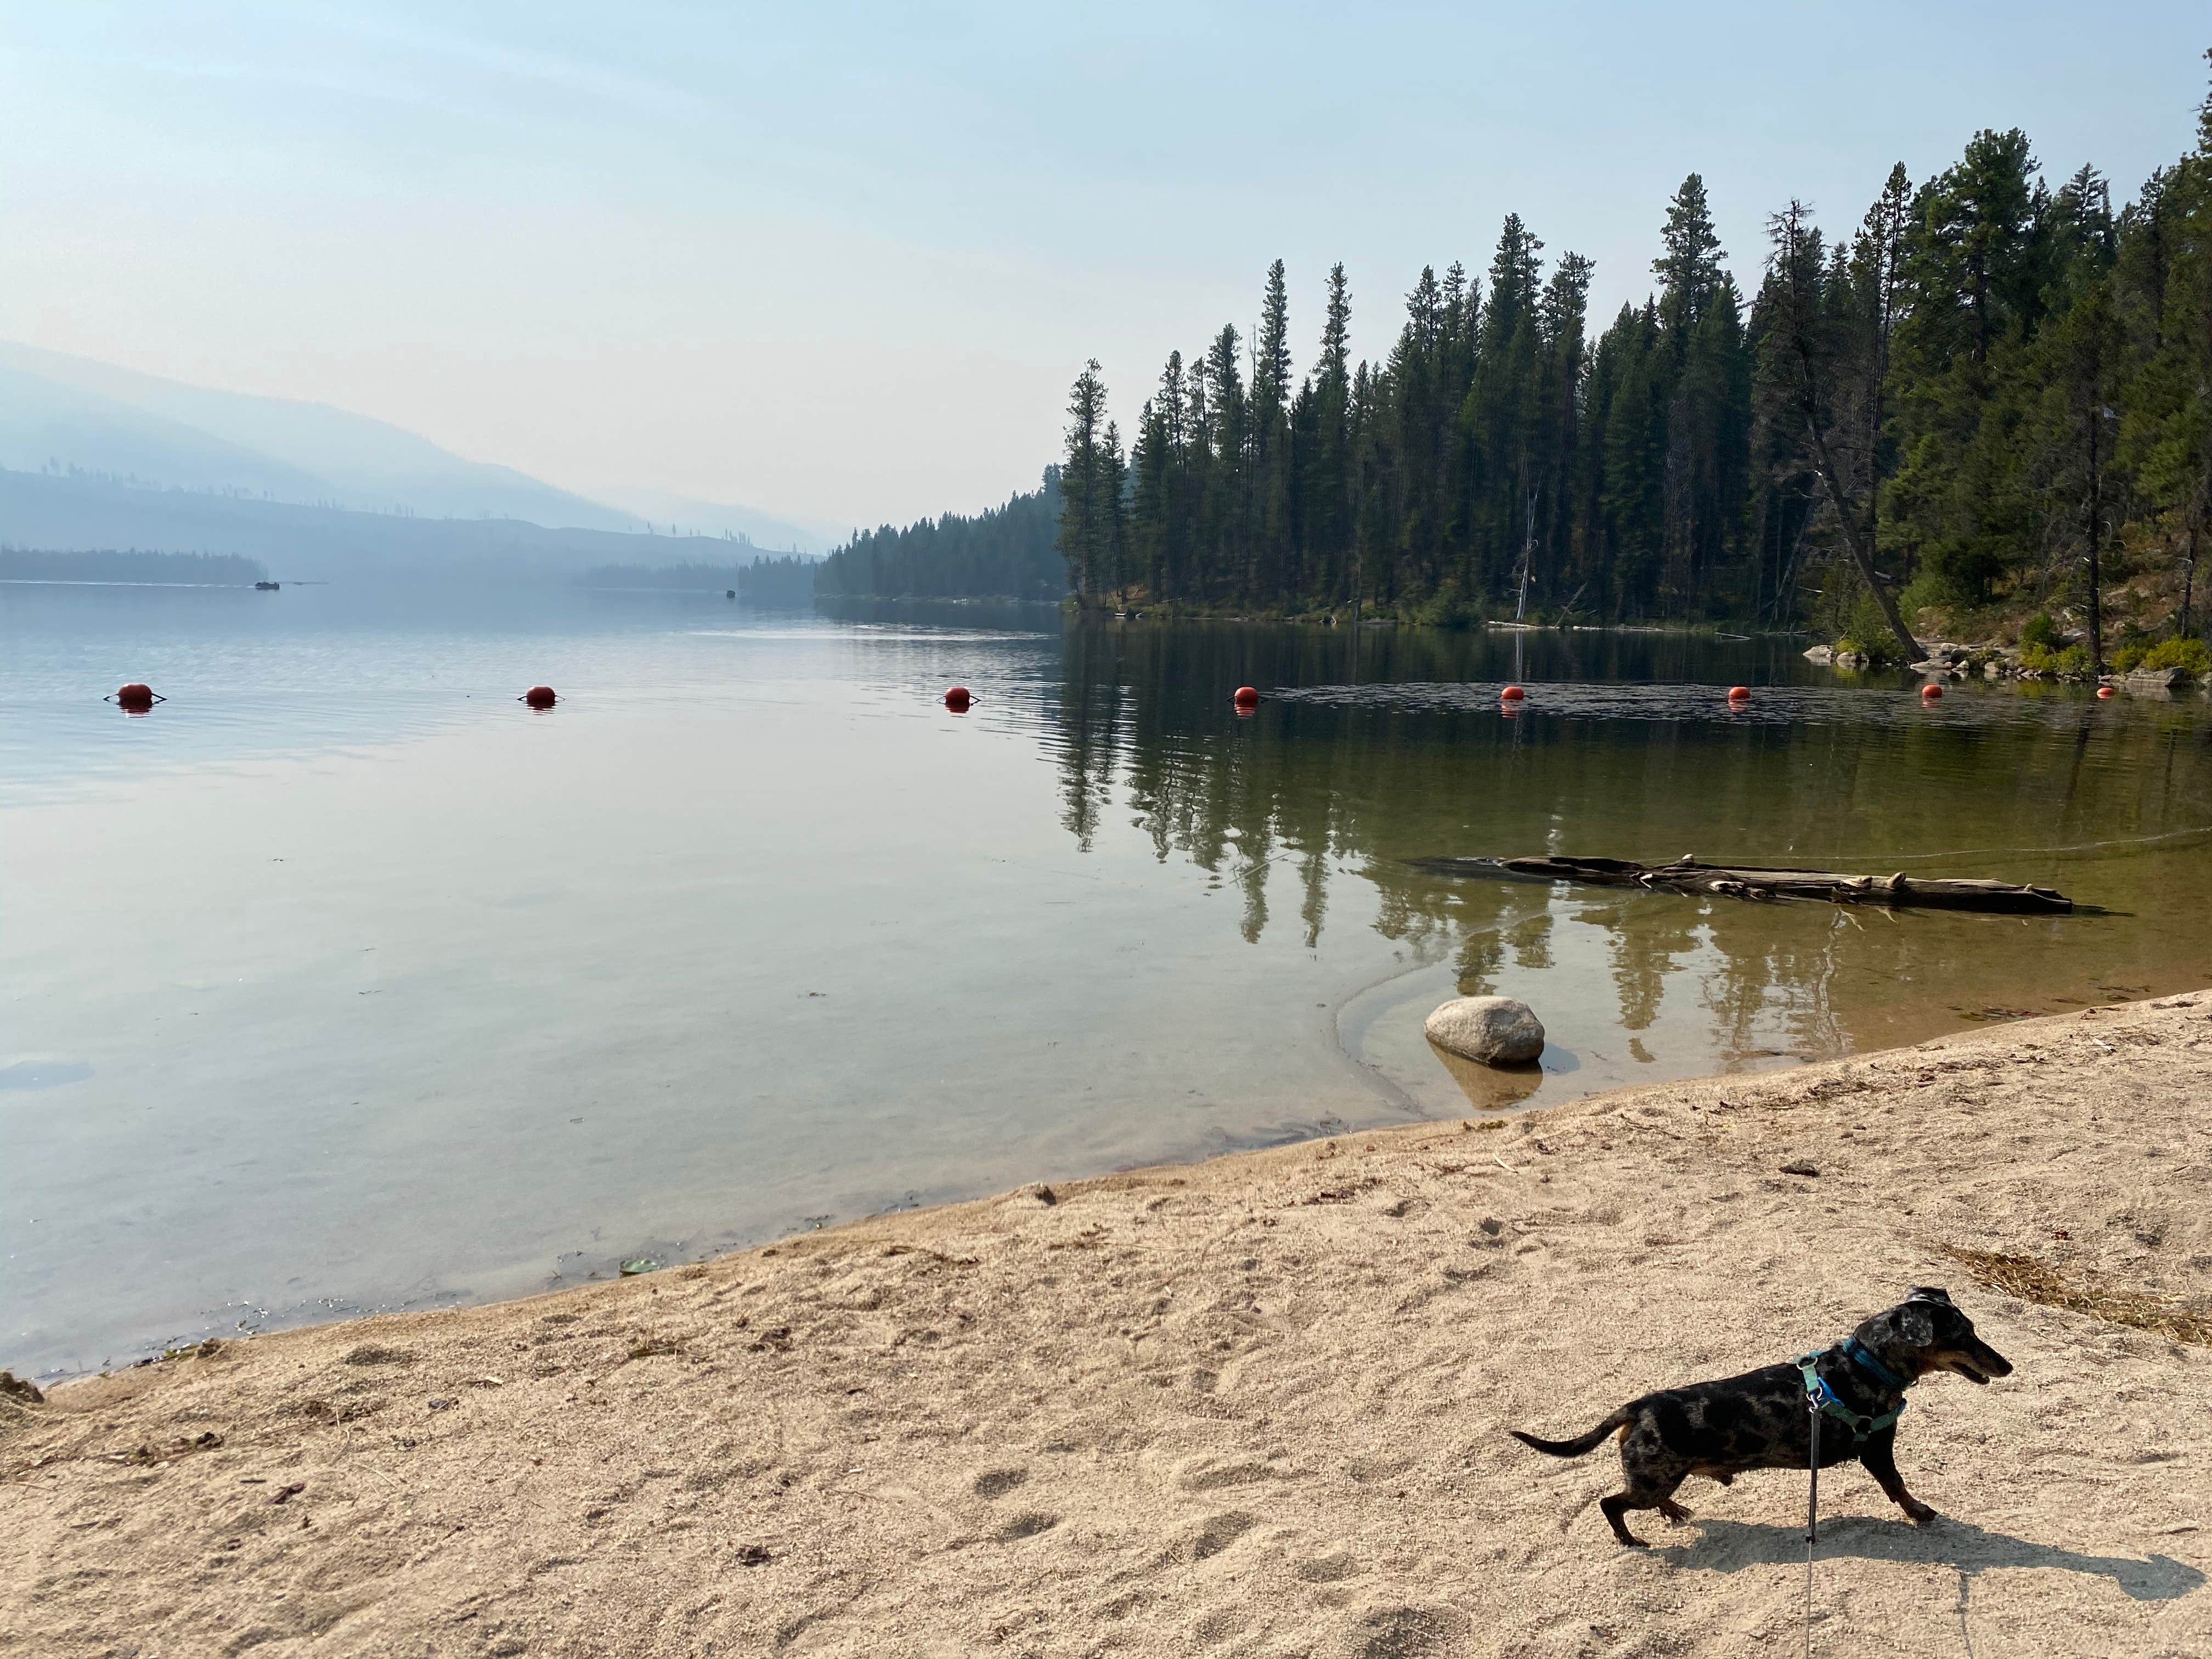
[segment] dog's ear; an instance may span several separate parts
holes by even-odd
[[[1908,1300],[1928,1300],[1949,1304],[1951,1301],[1947,1290],[1939,1287],[1917,1285],[1908,1288]]]
[[[1910,1299],[1893,1312],[1893,1325],[1903,1340],[1913,1348],[1924,1348],[1932,1346],[1935,1339],[1935,1322],[1932,1314],[1926,1305],[1918,1305],[1917,1299]]]

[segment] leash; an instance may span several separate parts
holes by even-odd
[[[1814,1604],[1814,1571],[1817,1525],[1818,1478],[1820,1466],[1820,1449],[1822,1401],[1819,1395],[1808,1393],[1808,1404],[1810,1434],[1810,1475],[1806,1545],[1806,1595],[1804,1631],[1804,1652],[1807,1659],[1810,1659]]]
[[[1814,1601],[1814,1570],[1817,1529],[1818,1485],[1822,1419],[1832,1415],[1850,1431],[1854,1447],[1899,1420],[1904,1407],[1875,1417],[1859,1413],[1844,1406],[1818,1373],[1819,1352],[1802,1356],[1797,1363],[1803,1380],[1809,1425],[1810,1474],[1806,1541],[1806,1595],[1804,1652],[1810,1659]],[[1902,1393],[1905,1384],[1853,1339],[1844,1346],[1844,1357]]]
[[[1814,1575],[1822,1418],[1832,1415],[1850,1432],[1853,1449],[1898,1423],[1905,1408],[1904,1394],[1911,1383],[1892,1370],[1853,1336],[1841,1346],[1842,1357],[1899,1395],[1899,1405],[1890,1412],[1871,1416],[1851,1411],[1819,1375],[1818,1364],[1825,1350],[1803,1355],[1796,1361],[1802,1378],[1808,1415],[1810,1474],[1806,1535],[1806,1590],[1804,1644],[1805,1659],[1811,1659],[1814,1582]]]

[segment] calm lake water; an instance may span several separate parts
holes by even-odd
[[[1842,681],[1780,642],[1065,622],[1053,609],[888,606],[826,615],[751,612],[708,595],[207,591],[0,586],[0,1364],[42,1375],[118,1363],[167,1343],[336,1315],[515,1294],[896,1207],[1357,1127],[1571,1097],[1632,1082],[1793,1064],[1999,1018],[2212,982],[2212,725],[2203,700],[2094,702],[2074,691],[1967,686],[1924,709],[1906,679]],[[2031,920],[1731,903],[1424,875],[1407,858],[1546,851],[1988,875],[2056,884],[2104,913]],[[1534,1004],[1553,1045],[1534,1076],[1455,1075],[1420,1036],[1424,1015],[1454,992],[1496,989]],[[131,678],[171,699],[140,719],[100,700]],[[1508,718],[1495,693],[1509,678],[1530,687],[1525,711]],[[543,715],[514,700],[540,680],[562,695]],[[957,680],[979,694],[965,717],[936,701]],[[1230,707],[1241,683],[1269,694],[1250,720]],[[1729,713],[1723,688],[1755,687],[1748,713]]]

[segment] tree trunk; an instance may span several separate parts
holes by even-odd
[[[1837,475],[1824,434],[1820,430],[1808,395],[1807,414],[1808,428],[1814,442],[1817,470],[1835,507],[1849,550],[1893,635],[1906,653],[1907,662],[1918,662],[1924,654],[1905,622],[1894,599],[1875,569],[1872,548],[1863,538],[1858,527],[1855,526],[1850,501]],[[1804,366],[1808,380],[1812,372],[1808,360]]]
[[[2179,611],[2177,637],[2186,639],[2191,632],[2191,606],[2197,547],[2197,527],[2193,509],[2185,529],[2185,586]]]
[[[1801,370],[1800,403],[1807,432],[1814,447],[1815,469],[1829,495],[1848,550],[1908,662],[1917,662],[1924,655],[1875,568],[1872,538],[1863,532],[1874,523],[1872,501],[1863,525],[1836,467],[1820,420],[1817,374],[1809,330],[1810,297],[1802,291],[1799,218],[1802,206],[1793,202],[1787,216],[1780,216],[1784,241],[1783,253],[1790,286],[1791,302],[1788,321],[1790,347]],[[1869,454],[1869,490],[1873,491],[1875,456]]]
[[[2101,493],[2100,446],[2101,401],[2094,396],[2089,411],[2087,560],[2087,615],[2092,676],[2101,674],[2104,669],[2100,595]]]

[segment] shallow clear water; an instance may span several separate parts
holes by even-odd
[[[836,617],[750,612],[708,595],[0,588],[0,1363],[39,1374],[116,1362],[167,1342],[349,1311],[512,1294],[906,1205],[1288,1138],[1912,1040],[1982,1018],[2212,981],[2212,744],[2205,706],[1968,686],[1924,709],[1905,680],[1842,682],[1779,642],[1065,623],[1049,608],[858,606]],[[1981,874],[2055,884],[2103,913],[2029,920],[1730,903],[1425,875],[1407,858],[1542,850]],[[1422,1017],[1457,988],[1525,996],[1553,1039],[1540,1073],[1454,1073],[1421,1039]],[[146,678],[171,699],[138,719],[99,700],[125,678]],[[1529,686],[1527,708],[1508,719],[1495,694],[1507,678]],[[562,694],[544,715],[514,700],[539,680]],[[1271,694],[1243,720],[1227,694],[1246,682]],[[957,680],[980,696],[965,717],[936,701]],[[1753,684],[1751,710],[1731,714],[1720,689]]]

